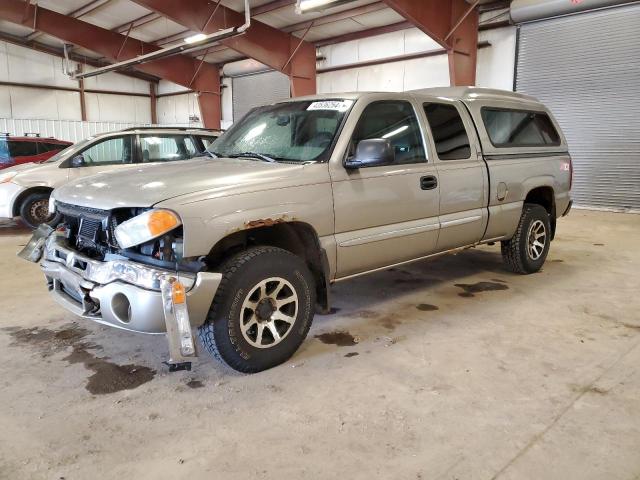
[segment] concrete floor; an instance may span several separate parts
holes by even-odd
[[[162,338],[133,335],[76,320],[49,300],[38,268],[15,258],[15,252],[28,238],[13,228],[0,229],[0,292],[0,362],[2,366],[0,401],[0,478],[13,479],[337,478],[360,479],[640,479],[640,237],[640,216],[580,211],[559,222],[559,232],[542,273],[519,277],[503,270],[498,247],[485,247],[335,285],[335,314],[317,317],[306,343],[288,364],[254,376],[241,376],[205,357],[192,372],[168,373],[162,363],[166,347]]]

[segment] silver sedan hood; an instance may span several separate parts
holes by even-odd
[[[198,158],[193,160],[144,165],[115,172],[109,172],[72,181],[55,190],[53,195],[56,200],[60,202],[106,210],[125,207],[150,207],[160,202],[184,195],[200,192],[209,192],[213,195],[225,195],[260,190],[263,184],[265,189],[299,184],[296,173],[305,168],[301,165],[272,163],[243,159],[227,159]]]

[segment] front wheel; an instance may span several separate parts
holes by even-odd
[[[199,330],[200,339],[207,350],[215,357],[234,369],[244,373],[256,373],[276,366],[286,361],[295,353],[306,337],[312,322],[315,306],[315,290],[312,276],[304,261],[290,252],[274,247],[253,247],[236,255],[227,261],[223,269],[223,277],[213,302],[206,322]]]
[[[517,230],[513,238],[507,241],[503,241],[501,245],[502,256],[508,268],[516,273],[526,274],[535,273],[541,269],[546,259],[550,247],[551,233],[549,215],[544,207],[536,204],[525,204]]]
[[[49,213],[49,204],[50,194],[48,193],[40,192],[38,193],[33,193],[27,196],[22,203],[19,211],[23,221],[30,227],[34,229],[44,223],[54,223],[57,217]]]

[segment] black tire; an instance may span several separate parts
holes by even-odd
[[[313,277],[303,260],[291,253],[278,248],[261,246],[249,248],[228,260],[222,268],[223,277],[204,325],[199,328],[199,337],[205,348],[216,358],[236,370],[245,373],[256,373],[276,366],[285,362],[295,353],[306,337],[312,323],[315,306],[315,290]],[[256,308],[246,308],[245,302],[261,297],[260,291],[254,296],[259,284],[273,278],[283,279],[282,288],[287,296],[292,290],[292,297],[297,295],[296,312],[286,312],[296,320],[291,323],[278,322],[278,329],[283,332],[281,341],[277,341],[268,325],[263,325],[259,339],[252,336],[261,322],[269,322],[269,308],[278,308],[266,298],[261,299]],[[261,321],[258,308],[265,301],[267,312],[260,311],[265,318]],[[244,325],[255,325],[244,333],[240,322]],[[271,283],[266,283],[265,292],[269,291]],[[267,346],[271,338],[274,346]],[[281,308],[292,308],[290,303]],[[264,346],[258,348],[256,341]]]
[[[516,233],[512,239],[501,243],[501,250],[504,262],[509,269],[515,273],[526,274],[535,273],[541,269],[546,259],[549,250],[551,239],[551,231],[549,215],[545,208],[536,204],[524,204],[523,210]],[[540,227],[540,221],[544,228],[544,244],[539,254],[529,248],[529,244],[533,229]],[[540,250],[539,245],[536,249]]]
[[[30,194],[23,200],[20,206],[19,212],[22,219],[28,226],[34,229],[43,223],[47,223],[51,224],[56,222],[59,218],[58,216],[51,216],[48,212],[48,204],[51,193],[39,192]]]

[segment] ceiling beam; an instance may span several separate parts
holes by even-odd
[[[223,40],[220,43],[289,76],[292,96],[297,96],[316,93],[316,74],[315,47],[302,39],[279,30],[252,18],[251,26],[243,35]],[[240,24],[244,21],[244,15],[223,5],[219,1],[213,2],[206,0],[193,0],[182,2],[177,6],[175,0],[132,0],[137,4],[163,15],[193,31],[208,34]]]
[[[93,12],[107,5],[114,0],[93,0],[89,2],[67,14],[69,16],[75,18],[79,18],[83,16]],[[38,31],[34,31],[25,38],[29,41],[34,40],[42,35],[43,33]]]
[[[477,8],[478,0],[471,5],[463,0],[385,0],[386,4],[408,20],[432,38],[448,51],[449,59],[450,81],[452,85],[475,85],[478,39],[478,30],[479,16]]]
[[[132,38],[127,38],[123,35],[41,7],[37,7],[21,0],[3,0],[0,4],[0,19],[25,26],[30,26],[49,35],[98,53],[111,60],[126,60],[158,50],[158,46]],[[219,71],[215,66],[186,55],[176,55],[147,63],[136,65],[136,69],[194,90],[198,92],[202,115],[205,125],[209,128],[220,128],[220,78]]]

